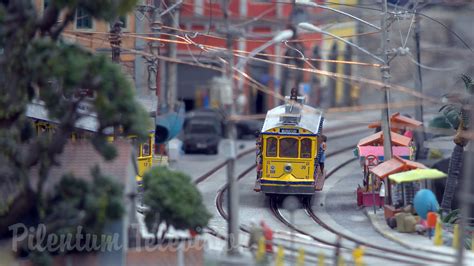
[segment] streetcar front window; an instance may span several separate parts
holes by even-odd
[[[300,157],[303,158],[311,158],[312,143],[311,139],[307,138],[305,138],[301,140],[301,148]]]
[[[277,155],[277,139],[273,137],[271,137],[267,139],[266,144],[266,156],[269,157],[276,157]]]
[[[280,139],[279,148],[280,146],[280,157],[293,158],[297,158],[298,156],[298,140],[294,138],[284,138]]]

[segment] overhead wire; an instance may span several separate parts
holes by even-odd
[[[455,31],[450,28],[442,22],[432,17],[421,12],[417,12],[419,15],[424,17],[437,23],[443,27],[446,30],[452,34],[468,49],[473,53],[474,53],[474,51],[460,35]],[[369,10],[378,11],[382,12],[383,10],[379,8],[375,8],[369,7],[375,5],[375,3],[373,4],[366,4],[368,5],[360,4],[347,4],[327,1],[326,4],[336,5],[349,7]],[[406,12],[414,14],[414,11],[408,8],[400,7],[397,8],[403,9]],[[284,4],[293,4],[290,2],[285,2],[275,1],[275,3]],[[393,16],[394,14],[391,10],[390,12]]]
[[[201,45],[210,48],[221,49],[225,49],[221,47],[197,43],[191,40],[189,36],[185,34],[185,38],[179,35],[173,35],[177,37],[182,40],[182,41],[146,36],[148,37],[142,36],[144,34],[123,33],[122,36],[126,37],[130,37],[153,41],[159,41],[165,43],[174,43],[186,45],[194,45],[199,46]],[[307,60],[312,61],[335,63],[350,64],[363,66],[380,67],[380,64],[374,63],[370,63],[353,61],[335,60],[327,59],[307,58]],[[270,54],[262,52],[258,54],[268,57],[278,58],[299,59],[291,56]],[[234,55],[239,56],[239,54],[249,54],[249,51],[243,50],[233,49]],[[105,32],[87,32],[88,35],[92,33],[95,34],[108,35],[111,33]],[[72,31],[64,31],[73,34],[80,35],[82,34]],[[162,34],[170,36],[174,34],[162,33]],[[201,33],[195,32],[194,33],[199,35]],[[349,36],[354,36],[353,34]]]
[[[365,105],[342,107],[334,107],[326,109],[325,112],[331,114],[353,112],[351,113],[372,110],[378,110],[385,108],[385,104],[365,104]],[[211,69],[220,72],[224,72],[226,69],[203,64],[197,65],[191,62],[187,62],[179,59],[172,59],[168,57],[148,53],[132,49],[122,47],[120,48],[134,53],[149,56],[168,61]],[[249,75],[241,71],[241,74],[247,79],[243,80],[250,86],[260,90],[265,93],[281,99],[285,98],[280,94],[275,92],[249,76]],[[399,108],[412,107],[421,104],[416,101],[405,101],[401,102],[393,102],[389,104],[393,108]],[[251,115],[253,116],[239,115],[234,116],[230,119],[239,120],[251,118],[252,119],[264,119],[266,114]],[[432,128],[434,130],[438,133],[445,131],[447,134],[452,133],[452,130]],[[80,36],[70,35],[71,36],[90,41],[90,38]],[[91,40],[94,42],[100,43],[107,39],[100,40]],[[422,105],[438,104],[434,101],[430,103],[425,103]],[[343,115],[337,119],[343,119],[347,118],[347,115]],[[240,79],[239,75],[234,74],[234,79]],[[241,70],[234,68],[238,72]]]
[[[254,57],[249,59],[251,60],[260,61],[276,65],[274,64],[280,65],[289,69],[299,70],[301,71],[323,75],[329,77],[344,79],[350,80],[355,82],[368,84],[380,88],[384,85],[382,82],[369,79],[361,77],[354,76],[350,76],[346,75],[322,70],[305,68],[301,68],[294,65],[278,62],[272,61],[257,57]],[[415,91],[402,86],[391,84],[390,88],[401,92],[433,102],[438,102],[438,100],[424,95]],[[163,60],[191,65],[189,62],[176,60],[170,60],[169,58],[162,56],[158,56],[154,55],[159,59],[163,59]],[[200,67],[210,68],[208,65],[198,64],[194,64]],[[122,47],[122,49],[133,50],[135,49],[126,48]],[[81,37],[87,40],[90,40],[90,38]]]

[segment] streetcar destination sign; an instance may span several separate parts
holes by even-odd
[[[299,134],[299,129],[295,128],[280,128],[279,131],[282,134]]]

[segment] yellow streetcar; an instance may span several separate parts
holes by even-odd
[[[324,119],[322,111],[304,104],[304,97],[298,97],[293,89],[291,97],[285,97],[285,104],[274,108],[268,111],[263,127],[257,140],[257,178],[254,190],[263,192],[268,195],[280,194],[311,195],[323,188],[325,176],[324,171],[320,170],[320,159],[324,152],[321,147],[323,121]]]
[[[141,185],[144,173],[152,167],[153,163],[153,156],[154,152],[153,152],[155,136],[155,132],[150,130],[149,135],[147,141],[138,144],[137,151],[138,174],[136,178],[138,185]]]

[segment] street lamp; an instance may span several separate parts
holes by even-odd
[[[311,2],[308,0],[295,0],[295,4],[298,5],[324,9],[332,11],[346,16],[358,21],[371,27],[378,30],[381,30],[381,28],[371,23],[361,19],[357,17],[343,11],[326,6],[317,4],[318,3]]]
[[[293,30],[284,30],[279,33],[270,40],[262,45],[258,47],[249,53],[247,57],[243,58],[240,59],[236,67],[237,69],[242,70],[242,69],[250,58],[252,58],[264,50],[272,45],[289,39],[293,37],[294,33]]]
[[[305,22],[303,22],[298,24],[299,27],[305,30],[319,33],[330,36],[340,41],[361,51],[375,59],[380,62],[384,64],[385,60],[375,55],[363,48],[338,36],[329,32],[325,31],[318,27],[312,24]]]
[[[236,68],[239,72],[243,72],[243,70],[248,60],[254,57],[259,53],[263,51],[267,48],[273,45],[281,42],[287,40],[291,39],[294,35],[294,31],[289,29],[288,30],[284,30],[279,33],[272,38],[272,39],[250,52],[246,57],[242,58],[240,58],[238,64],[237,63]],[[239,93],[242,94],[243,83],[243,79],[241,78],[239,79],[238,80],[238,85]],[[276,97],[276,93],[274,97],[277,98]]]

